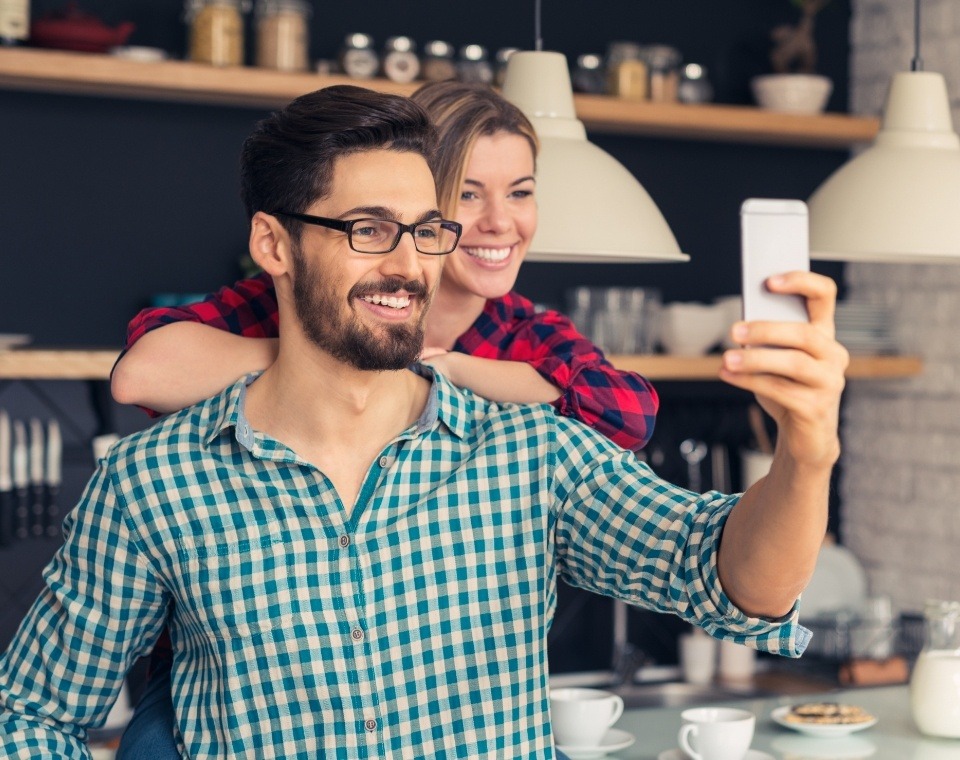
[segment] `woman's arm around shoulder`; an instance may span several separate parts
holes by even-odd
[[[245,374],[266,368],[276,357],[278,325],[276,298],[271,279],[265,274],[224,288],[198,303],[176,308],[155,308],[142,311],[130,322],[126,347],[111,374],[111,389],[115,400],[122,403],[136,404],[158,412],[174,411],[213,395]]]
[[[652,436],[660,399],[651,382],[637,373],[619,370],[608,361],[600,348],[579,332],[570,319],[557,311],[546,310],[532,315],[518,325],[515,340],[509,345],[510,358],[518,360],[517,352],[526,354],[528,363],[547,380],[560,389],[561,394],[553,403],[561,414],[585,423],[624,448],[635,450],[642,448]]]

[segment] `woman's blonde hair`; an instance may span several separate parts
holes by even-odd
[[[453,218],[457,206],[469,156],[478,137],[506,133],[524,137],[529,143],[535,160],[540,145],[534,127],[520,109],[505,99],[487,85],[448,80],[425,84],[412,94],[411,99],[425,109],[439,133],[438,149],[434,162],[438,199],[442,213]]]

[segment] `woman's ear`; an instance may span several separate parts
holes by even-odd
[[[266,272],[274,277],[287,273],[292,268],[291,245],[289,234],[276,218],[263,212],[257,212],[251,220],[249,242],[249,249],[252,259]]]

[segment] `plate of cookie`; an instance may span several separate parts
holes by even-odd
[[[813,702],[779,707],[771,712],[771,718],[780,725],[811,736],[834,737],[848,734],[868,728],[876,724],[877,719],[861,707],[853,705],[827,702]]]

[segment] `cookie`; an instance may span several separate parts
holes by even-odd
[[[873,720],[873,716],[858,706],[833,703],[806,703],[793,706],[784,717],[785,721],[792,723],[827,725],[845,725],[863,723]]]

